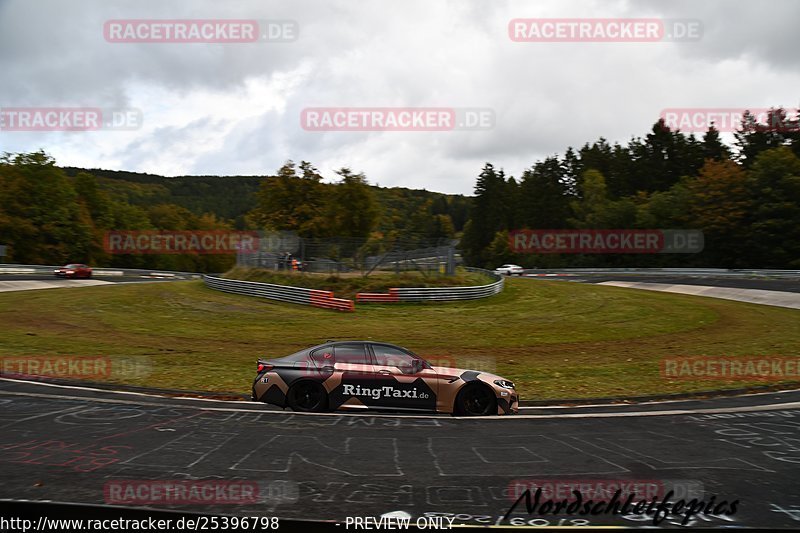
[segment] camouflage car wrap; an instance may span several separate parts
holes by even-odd
[[[492,397],[491,412],[481,412],[487,415],[499,415],[516,414],[519,406],[519,397],[510,381],[490,373],[447,367],[433,366],[420,357],[405,349],[391,344],[368,341],[343,341],[315,346],[284,358],[267,360],[259,358],[257,376],[252,387],[252,400],[291,408],[290,391],[306,382],[320,384],[326,397],[325,410],[362,410],[373,409],[406,410],[458,414],[475,414],[458,409],[468,396],[480,396],[488,403]],[[380,364],[386,362],[376,358],[376,353],[388,350],[401,350],[418,361],[411,366]],[[334,355],[339,347],[355,348],[364,345],[367,360],[361,363],[344,361]]]

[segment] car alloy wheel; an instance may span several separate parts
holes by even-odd
[[[493,392],[487,387],[479,385],[472,385],[464,388],[458,395],[458,405],[457,414],[463,416],[485,416],[497,414],[497,401]]]
[[[310,381],[304,381],[294,385],[290,390],[288,396],[288,404],[294,411],[311,412],[320,412],[326,410],[327,402],[327,395],[320,384]]]

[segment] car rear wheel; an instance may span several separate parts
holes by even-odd
[[[480,385],[466,385],[459,393],[456,399],[453,414],[457,416],[485,416],[497,414],[497,400],[494,394],[488,387]]]
[[[327,394],[323,387],[318,383],[311,381],[303,381],[292,386],[288,392],[287,399],[288,406],[294,411],[305,412],[322,412],[327,410],[328,402]]]

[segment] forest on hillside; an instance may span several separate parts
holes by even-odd
[[[61,167],[45,152],[6,154],[0,159],[0,243],[7,246],[6,262],[38,264],[85,262],[93,265],[212,272],[224,271],[234,263],[231,255],[110,255],[103,247],[104,234],[119,230],[246,230],[291,231],[307,239],[347,239],[374,253],[398,244],[423,246],[460,239],[459,246],[468,265],[491,267],[510,261],[527,267],[614,266],[693,266],[735,268],[800,268],[800,130],[797,118],[776,107],[762,124],[746,113],[732,146],[727,145],[713,126],[701,137],[671,130],[660,119],[645,136],[612,145],[603,138],[535,162],[516,178],[491,162],[486,163],[475,179],[474,197],[400,188],[384,188],[370,185],[368,177],[345,167],[337,171],[334,180],[325,180],[312,163],[288,161],[273,174],[261,176],[192,176],[170,177],[122,171]],[[508,232],[521,229],[700,229],[705,235],[705,250],[695,254],[517,254],[509,248]]]
[[[471,201],[469,197],[396,187],[386,188],[370,185],[364,175],[340,168],[335,183],[326,183],[311,163],[287,161],[273,176],[192,176],[170,177],[121,171],[59,167],[52,157],[40,151],[26,154],[6,154],[0,160],[0,243],[7,246],[6,262],[29,264],[60,264],[68,262],[83,262],[96,266],[147,268],[208,272],[225,271],[235,260],[229,255],[158,254],[144,255],[107,253],[103,245],[106,232],[125,230],[239,230],[292,231],[305,238],[345,238],[379,251],[402,241],[405,246],[449,241],[462,231],[467,219]]]
[[[569,147],[563,156],[553,155],[535,163],[516,179],[488,162],[477,178],[472,212],[459,244],[469,264],[491,266],[507,262],[542,268],[575,267],[695,267],[800,269],[800,131],[797,118],[776,107],[762,124],[746,112],[731,147],[722,142],[719,131],[712,127],[700,138],[670,129],[659,119],[645,137],[611,145],[602,138],[577,150]],[[703,231],[706,246],[700,254],[514,254],[509,247],[508,231],[522,228],[547,229],[687,229]]]

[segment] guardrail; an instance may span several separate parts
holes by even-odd
[[[488,270],[469,267],[465,267],[466,271],[483,273],[495,280],[492,284],[477,286],[455,287],[409,288],[391,288],[388,293],[360,293],[355,296],[358,303],[382,303],[405,302],[434,301],[453,301],[485,298],[497,294],[504,289],[504,277]]]
[[[112,268],[92,267],[92,275],[102,277],[140,277],[180,279],[195,279],[200,278],[202,274],[190,272],[170,271],[144,269]],[[0,263],[0,275],[5,274],[31,274],[52,275],[54,270],[62,267],[65,265],[38,265],[4,264]]]
[[[525,269],[526,274],[564,273],[585,274],[626,274],[624,273],[672,276],[678,275],[689,276],[695,275],[702,276],[745,277],[759,276],[764,277],[781,277],[800,278],[800,270],[760,269],[733,269],[711,268],[562,268],[560,269]]]
[[[354,301],[345,299],[335,298],[333,292],[300,287],[288,286],[257,282],[228,279],[204,275],[203,279],[207,287],[224,292],[260,297],[272,300],[350,312],[354,311]]]
[[[228,279],[204,275],[203,280],[209,288],[231,293],[265,298],[278,301],[350,312],[355,310],[354,301],[341,298],[335,298],[333,292],[306,288],[257,282]],[[496,281],[487,285],[463,287],[405,288],[391,288],[388,293],[359,293],[356,300],[360,303],[372,303],[434,301],[451,301],[484,298],[502,292],[504,284],[504,277],[489,271],[467,267],[467,271],[482,272]]]

